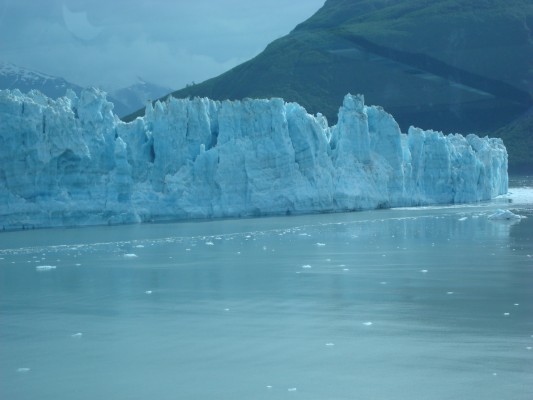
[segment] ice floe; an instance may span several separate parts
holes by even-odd
[[[56,266],[48,265],[39,265],[41,266],[37,266],[36,269],[38,271],[48,271],[56,269]]]

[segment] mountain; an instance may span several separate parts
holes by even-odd
[[[323,113],[332,124],[337,120],[337,111],[346,93],[363,93],[368,104],[379,104],[394,115],[403,130],[407,130],[409,124],[443,131],[487,134],[507,125],[524,114],[533,104],[533,2],[529,0],[393,0],[327,0],[322,8],[286,36],[271,43],[257,56],[217,77],[172,93],[174,97],[204,96],[215,99],[230,99],[279,97],[302,104],[311,113]],[[510,150],[510,167],[518,163],[517,154]],[[532,158],[524,161],[533,168]],[[143,114],[142,110],[126,119]],[[511,150],[518,147],[510,143]]]
[[[67,89],[70,89],[79,94],[83,88],[62,78],[49,75],[28,69],[6,62],[0,62],[0,89],[18,89],[24,93],[34,89],[38,90],[47,96],[53,98],[57,98],[65,95]]]
[[[491,136],[499,137],[502,138],[508,150],[509,154],[513,154],[513,170],[520,173],[530,173],[532,169],[531,167],[533,155],[533,107],[530,110],[507,125],[493,132]]]
[[[55,99],[65,96],[67,89],[72,89],[78,96],[84,88],[60,77],[56,77],[9,63],[5,62],[0,62],[0,89],[17,89],[24,93],[34,90],[38,90],[46,96]],[[127,115],[137,108],[129,107],[116,98],[111,95],[107,97],[114,105],[114,111],[119,117]],[[141,107],[144,103],[140,101],[136,107]]]
[[[49,75],[18,66],[7,62],[0,62],[0,89],[19,89],[23,94],[33,89],[39,90],[48,97],[55,99],[65,95],[67,89],[73,90],[76,94],[80,94],[83,88],[62,78]],[[131,86],[114,91],[109,93],[108,98],[114,105],[114,112],[120,117],[127,115],[144,106],[147,100],[158,98],[172,90],[139,79],[139,81]]]
[[[133,112],[146,105],[146,101],[157,99],[172,91],[172,89],[154,84],[146,81],[138,77],[138,82],[128,87],[111,92],[111,96],[124,104],[128,111],[128,114]]]

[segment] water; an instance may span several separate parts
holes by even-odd
[[[0,398],[5,399],[373,399],[533,399],[533,190],[519,189],[512,198],[477,205],[372,211],[356,213],[273,218],[2,233],[0,237]],[[498,208],[508,208],[528,218],[514,224],[487,219]]]

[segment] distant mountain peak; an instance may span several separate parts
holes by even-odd
[[[57,77],[27,68],[23,67],[4,61],[0,61],[0,89],[18,89],[23,92],[27,92],[33,89],[37,89],[49,97],[56,98],[64,95],[67,89],[71,89],[78,93],[82,88],[75,84],[71,83],[60,77]]]
[[[0,61],[0,89],[19,89],[21,92],[26,93],[34,89],[38,90],[47,96],[54,99],[64,96],[69,88],[78,94],[82,91],[82,87],[73,83],[69,82],[63,78],[50,75],[4,61]],[[130,113],[145,105],[146,101],[156,99],[171,92],[172,89],[153,84],[138,76],[136,82],[128,87],[113,91],[109,91],[108,100],[114,103],[114,112],[120,117]]]
[[[146,104],[146,101],[155,100],[172,92],[173,89],[161,86],[148,81],[137,75],[137,82],[127,87],[116,90],[111,92],[112,96],[119,100],[129,108],[132,112]]]
[[[140,76],[137,76],[136,79],[136,83],[134,84],[139,84],[143,85],[147,83],[147,81]]]

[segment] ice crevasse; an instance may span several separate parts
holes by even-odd
[[[379,107],[365,105],[363,96],[346,95],[339,111],[338,123],[331,128],[322,114],[310,115],[298,103],[285,103],[282,99],[229,101],[214,101],[206,98],[174,99],[147,105],[145,116],[126,124],[113,114],[113,106],[98,89],[87,89],[78,96],[69,90],[64,98],[53,100],[36,91],[24,94],[17,90],[0,90],[0,229],[127,223],[177,219],[248,216],[357,210],[403,206],[482,201],[508,192],[507,153],[501,139],[455,134],[445,135],[412,127],[404,135],[392,116]]]

